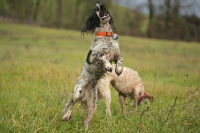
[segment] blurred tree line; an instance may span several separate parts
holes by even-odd
[[[4,18],[12,18],[13,21],[21,22],[26,23],[30,23],[41,24],[39,25],[54,27],[71,29],[80,30],[83,26],[85,21],[88,16],[93,10],[95,2],[89,2],[89,0],[85,1],[87,0],[0,0],[0,16]],[[106,2],[108,5],[109,7],[109,2]]]
[[[181,40],[190,41],[200,41],[200,18],[199,18],[194,14],[190,14],[182,15],[180,14],[180,10],[184,8],[187,8],[192,5],[185,5],[182,3],[186,3],[187,0],[163,0],[162,4],[157,5],[152,2],[155,2],[155,0],[148,0],[149,10],[149,21],[148,32],[148,37],[158,38],[165,39]]]
[[[193,15],[180,16],[180,3],[185,0],[164,0],[163,4],[158,7],[154,4],[154,0],[147,0],[148,2],[149,15],[145,15],[141,13],[137,10],[129,9],[119,6],[113,2],[118,0],[103,0],[107,8],[111,14],[114,19],[115,25],[118,34],[125,35],[149,37],[153,38],[172,39],[192,41],[200,41],[200,20],[197,16]],[[78,30],[80,31],[83,27],[87,18],[91,15],[95,6],[96,0],[90,1],[92,0],[0,0],[0,20],[10,20],[14,22],[23,23],[28,23],[51,27],[70,29]],[[157,13],[158,9],[160,13]]]

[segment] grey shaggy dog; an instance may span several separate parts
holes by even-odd
[[[98,94],[96,86],[99,80],[103,78],[107,72],[107,71],[112,72],[113,69],[117,75],[121,74],[123,70],[122,57],[121,59],[120,52],[118,42],[113,37],[114,23],[112,18],[110,14],[106,9],[106,8],[104,4],[101,0],[97,0],[96,6],[93,13],[87,20],[85,26],[82,30],[82,34],[87,33],[94,33],[94,40],[89,52],[88,53],[86,61],[82,70],[82,74],[81,75],[78,79],[73,91],[72,95],[68,102],[65,106],[64,111],[64,115],[62,118],[63,121],[68,121],[71,117],[71,113],[73,109],[74,104],[78,101],[81,101],[85,103],[87,107],[87,116],[84,122],[85,128],[87,129],[90,121],[93,116],[96,109],[96,105],[97,99]],[[116,67],[112,68],[111,62],[115,61]]]

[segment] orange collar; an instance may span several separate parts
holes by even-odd
[[[96,36],[111,36],[115,33],[111,32],[98,32],[97,31]]]

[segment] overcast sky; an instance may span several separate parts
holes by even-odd
[[[112,0],[119,4],[126,7],[133,9],[136,9],[143,13],[148,14],[148,0]],[[183,1],[181,6],[185,8],[181,8],[180,13],[183,14],[194,14],[199,17],[200,17],[200,0],[180,0]],[[157,5],[161,4],[164,0],[151,0],[153,1],[155,5]],[[188,6],[187,7],[187,8],[184,7]]]

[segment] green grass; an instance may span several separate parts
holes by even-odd
[[[80,32],[67,30],[63,30],[43,28],[34,26],[0,23],[0,132],[17,132],[15,133],[23,132],[48,132],[53,133],[70,132],[85,132],[83,122],[86,116],[86,110],[78,103],[74,109],[71,120],[65,123],[61,121],[63,106],[67,101],[84,64],[87,53],[93,40],[93,35],[81,36]],[[106,117],[105,112],[105,105],[103,100],[99,101],[98,107],[91,122],[88,132],[93,133],[100,132],[111,133],[134,132],[162,132],[166,133],[171,132],[200,132],[200,101],[200,90],[199,86],[200,82],[200,43],[148,39],[132,37],[120,36],[119,41],[122,56],[124,60],[124,65],[136,69],[144,82],[146,91],[154,95],[155,99],[154,103],[143,104],[138,108],[138,112],[134,112],[123,116],[118,101],[118,96],[115,90],[112,91],[112,101],[111,105],[112,117]],[[130,109],[130,100],[127,100],[127,108]],[[147,112],[147,106],[151,107]]]

